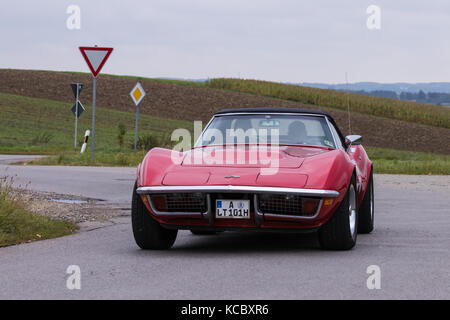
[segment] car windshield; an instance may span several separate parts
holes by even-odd
[[[325,117],[321,116],[270,114],[249,114],[241,115],[221,115],[215,116],[203,133],[195,146],[222,145],[247,144],[269,144],[292,145],[303,145],[320,146],[332,148],[336,148],[333,137]]]

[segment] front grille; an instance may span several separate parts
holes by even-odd
[[[296,195],[276,194],[258,195],[258,203],[259,211],[266,214],[292,215],[295,216],[303,216],[302,203],[302,198]]]
[[[152,195],[152,202],[155,206],[158,211],[167,212],[198,212],[202,213],[207,211],[206,197],[205,194],[199,193],[168,193],[170,194]],[[165,203],[157,200],[156,197],[165,197]],[[158,203],[158,205],[154,204]]]
[[[288,194],[259,194],[257,196],[258,212],[265,214],[281,215],[303,217],[314,217],[320,205],[320,199]],[[156,211],[163,212],[202,213],[204,213],[208,210],[206,193],[196,192],[198,193],[191,193],[178,193],[154,194],[150,196],[152,204]],[[246,199],[250,200],[250,210],[254,212],[253,198],[254,194],[250,193],[211,193],[210,198],[212,210],[215,211],[215,204],[217,199]]]

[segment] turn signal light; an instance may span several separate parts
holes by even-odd
[[[151,198],[152,203],[156,210],[161,211],[167,211],[167,203],[166,196],[164,195],[152,195]]]
[[[329,206],[333,204],[334,200],[332,199],[326,199],[324,202],[324,206]]]
[[[320,200],[319,199],[307,198],[303,198],[302,201],[302,211],[303,215],[308,216],[313,216],[316,214]]]
[[[142,202],[147,206],[149,206],[149,202],[147,196],[148,195],[140,195]]]

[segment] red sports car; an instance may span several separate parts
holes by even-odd
[[[370,233],[374,227],[374,205],[373,166],[361,143],[361,136],[353,135],[344,137],[331,116],[327,112],[287,108],[250,108],[219,111],[215,114],[198,139],[194,147],[188,150],[180,151],[157,148],[151,149],[137,169],[137,178],[132,199],[132,222],[134,237],[138,246],[144,249],[169,249],[174,243],[179,229],[191,230],[193,234],[209,234],[222,231],[245,230],[283,232],[317,232],[321,247],[325,249],[345,250],[354,247],[358,233]]]

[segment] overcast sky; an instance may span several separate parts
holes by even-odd
[[[64,70],[89,72],[77,47],[83,45],[113,46],[114,51],[102,72],[106,73],[155,77],[199,78],[228,77],[251,78],[287,82],[314,82],[345,83],[345,71],[350,81],[412,82],[450,81],[450,41],[447,37],[450,26],[450,0],[413,1],[409,0],[308,0],[136,0],[132,1],[90,0],[2,0],[0,7],[0,68]],[[381,30],[369,30],[365,24],[369,16],[365,11],[370,4],[381,7]],[[66,25],[68,6],[74,4],[81,8],[81,29],[69,30]]]

